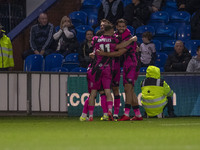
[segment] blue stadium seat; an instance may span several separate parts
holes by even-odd
[[[68,69],[70,71],[74,68],[79,67],[78,53],[70,53],[72,54],[68,54],[65,58],[64,60],[63,67],[64,67]]]
[[[156,54],[157,56],[156,60],[155,65],[160,68],[160,67],[164,67],[166,61],[168,57],[169,56],[165,53],[158,53]]]
[[[168,0],[167,0],[165,6],[161,8],[163,12],[164,11],[165,11],[169,13],[170,14],[176,11],[178,11],[177,5],[176,1]]]
[[[51,71],[54,72],[68,72],[70,71],[66,68],[62,67],[58,67],[56,68],[52,68]]]
[[[80,43],[84,41],[85,39],[85,34],[87,30],[93,30],[93,28],[91,26],[87,25],[83,25],[76,27],[77,35],[76,36],[78,40]]]
[[[71,13],[70,12],[69,16],[71,20],[73,25],[76,27],[82,25],[86,25],[87,23],[87,14],[85,12],[81,11],[75,11]]]
[[[152,40],[152,41],[155,45],[157,53],[158,52],[160,52],[162,48],[162,43],[158,40]]]
[[[124,5],[125,8],[127,5],[132,3],[132,0],[122,0],[122,1]]]
[[[193,56],[197,55],[196,54],[197,47],[200,46],[200,40],[190,40],[185,42],[185,46],[191,54]]]
[[[184,11],[175,11],[177,12],[173,12],[170,16],[169,24],[167,25],[171,25],[176,27],[177,29],[181,27],[182,26],[189,25],[190,21],[190,18],[191,16],[188,12]]]
[[[155,30],[153,26],[148,25],[145,25],[141,26],[136,29],[136,33],[135,33],[137,37],[140,37],[138,38],[142,37],[142,34],[147,31],[151,32],[153,36],[154,34],[155,36]]]
[[[63,62],[64,56],[60,54],[54,53],[53,54],[47,55],[45,58],[45,66],[44,71],[51,71],[52,67],[53,68],[61,67]]]
[[[79,67],[77,67],[73,69],[69,72],[87,72],[87,69],[85,68]]]
[[[168,23],[169,19],[169,14],[167,12],[161,11],[157,11],[159,12],[152,13],[151,16],[150,20],[148,24],[149,25],[154,26],[155,29],[160,26],[166,25]]]
[[[157,28],[154,38],[154,39],[159,40],[162,42],[166,41],[167,40],[172,40],[176,39],[176,28],[171,26],[165,25],[166,26],[161,26]]]
[[[164,69],[164,67],[158,67],[160,68],[160,72],[165,72]]]
[[[140,70],[140,72],[146,72],[147,68],[148,67],[141,67]]]
[[[96,25],[98,22],[97,15],[91,14],[93,15],[88,15],[88,25],[91,26]]]
[[[38,54],[34,54],[32,55],[28,55],[30,56],[26,57],[24,65],[24,71],[43,71],[43,56]]]
[[[167,53],[165,54],[169,54],[173,52],[174,52],[174,47],[176,40],[168,40],[163,43],[163,47],[161,51]]]
[[[98,13],[99,6],[101,5],[101,0],[84,0],[83,4],[82,5],[80,10],[85,12],[88,16],[92,14],[93,14],[97,15]]]
[[[135,30],[132,26],[128,25],[127,24],[127,28],[131,31],[132,36],[133,35],[135,34]]]
[[[55,29],[56,33],[57,32],[60,30],[60,26],[56,26]]]
[[[185,25],[187,26],[182,26],[182,27],[177,29],[177,40],[186,41],[191,39],[191,26],[189,25]]]

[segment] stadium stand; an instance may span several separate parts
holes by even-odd
[[[64,60],[63,67],[64,67],[68,69],[70,71],[74,68],[79,67],[78,53],[70,53],[72,54],[68,54],[65,58]]]
[[[77,27],[76,26],[77,35],[76,36],[79,42],[80,43],[84,41],[85,39],[85,34],[87,30],[92,30],[93,32],[93,28],[91,26],[87,25],[82,25]]]
[[[166,25],[168,23],[169,19],[169,14],[167,12],[163,11],[157,11],[159,12],[152,13],[151,16],[150,20],[148,24],[149,25],[154,26],[155,29],[160,26]]]
[[[177,40],[179,40],[186,41],[191,39],[191,26],[189,25],[185,25],[187,26],[183,26],[177,29]]]
[[[83,1],[82,6],[80,10],[85,12],[88,16],[91,15],[97,15],[98,13],[98,9],[101,3],[101,0],[84,0],[84,3]]]
[[[144,25],[142,26],[141,26],[136,29],[136,33],[135,33],[138,38],[141,38],[143,33],[147,31],[151,32],[154,37],[155,33],[155,30],[153,26],[148,25]]]
[[[77,67],[73,69],[69,72],[87,72],[87,69],[82,67]]]
[[[127,27],[130,31],[133,36],[135,34],[135,30],[132,26],[128,25],[127,26]]]
[[[32,55],[28,55],[30,56],[26,57],[24,65],[24,71],[43,71],[43,56],[38,54],[34,54]]]
[[[92,14],[90,15],[88,15],[88,25],[92,27],[92,26],[97,24],[98,23],[97,16],[98,15]]]
[[[169,56],[165,53],[160,52],[160,53],[155,54],[157,55],[155,65],[160,68],[162,67],[163,68],[168,57]]]
[[[54,72],[68,72],[70,71],[66,68],[62,67],[58,67],[56,68],[52,68],[51,71]]]
[[[53,67],[54,68],[61,67],[63,62],[64,56],[60,54],[54,53],[53,54],[47,55],[45,58],[44,72],[45,71],[51,71]]]
[[[176,28],[172,26],[164,25],[166,26],[161,26],[157,28],[154,38],[154,39],[159,40],[162,42],[166,41],[167,40],[175,40],[176,38]]]
[[[158,40],[152,40],[152,41],[155,45],[156,49],[156,52],[160,52],[162,48],[162,43]]]
[[[177,29],[183,26],[188,25],[189,25],[190,21],[190,17],[191,17],[189,13],[185,11],[175,11],[177,12],[173,12],[170,16],[170,19],[168,25],[175,26],[176,28]]]
[[[85,12],[81,11],[75,11],[71,13],[70,12],[69,16],[71,20],[73,25],[76,27],[80,26],[81,25],[86,25],[87,23],[87,14]]]
[[[200,40],[190,40],[185,42],[185,46],[191,54],[193,56],[197,55],[196,54],[197,47],[200,46]]]
[[[161,52],[163,52],[167,54],[169,54],[173,52],[174,52],[174,47],[176,40],[168,40],[164,42],[163,45]]]

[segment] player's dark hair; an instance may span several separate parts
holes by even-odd
[[[107,25],[105,25],[104,28],[104,32],[111,31],[109,30],[114,29],[113,25],[109,24]]]
[[[105,19],[103,19],[99,22],[106,22],[108,24],[112,24],[109,20]]]
[[[116,26],[117,25],[120,23],[125,23],[123,24],[127,25],[127,21],[125,19],[121,18],[122,19],[118,19],[116,22]]]
[[[143,36],[141,37],[146,38],[151,41],[152,39],[152,33],[148,31],[145,32],[141,35]]]

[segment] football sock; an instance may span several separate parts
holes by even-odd
[[[101,96],[101,106],[104,114],[107,113],[108,113],[107,103],[106,96],[105,94],[101,94],[100,98]]]
[[[114,101],[114,115],[117,116],[118,116],[119,112],[120,104],[120,96],[119,95],[114,97],[115,98]]]
[[[136,117],[142,117],[141,113],[140,112],[139,105],[137,106],[132,106],[133,109]]]
[[[129,104],[125,104],[125,110],[124,115],[129,117],[129,111],[130,113],[131,105]]]
[[[113,102],[114,101],[107,101],[108,109],[108,111],[112,112]]]
[[[93,119],[93,116],[94,106],[88,106],[89,112],[89,118],[92,117]]]
[[[88,107],[89,101],[89,97],[88,97],[85,102],[83,108],[83,112],[81,113],[87,114],[88,112]]]

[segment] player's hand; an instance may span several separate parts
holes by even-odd
[[[97,49],[96,53],[101,56],[104,56],[104,51],[100,49]]]
[[[90,58],[94,59],[95,55],[94,53],[90,53],[89,56]]]
[[[136,42],[137,40],[137,36],[133,36],[131,39],[131,40]]]

